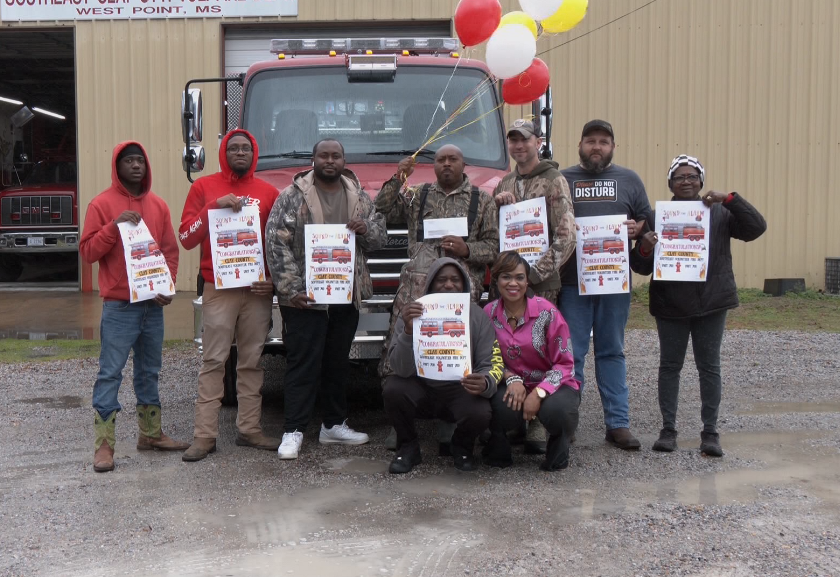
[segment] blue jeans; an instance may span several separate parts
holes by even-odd
[[[606,430],[629,427],[628,387],[626,381],[626,367],[624,351],[624,333],[629,314],[631,297],[630,293],[593,296],[580,296],[576,284],[561,287],[559,309],[570,329],[575,367],[575,377],[581,384],[581,393],[584,385],[584,362],[589,349],[591,331],[594,340],[595,374],[603,408]]]
[[[158,380],[162,362],[162,349],[164,333],[164,322],[163,309],[152,300],[132,304],[127,301],[104,301],[100,327],[101,350],[99,361],[100,365],[93,393],[93,406],[102,418],[106,419],[112,412],[122,410],[117,397],[122,380],[122,373],[131,351],[134,351],[133,365],[134,369],[134,390],[138,405],[151,405],[160,406]]]

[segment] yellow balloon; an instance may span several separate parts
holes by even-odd
[[[504,15],[501,19],[498,29],[511,24],[521,24],[527,27],[531,31],[535,38],[538,38],[538,29],[536,21],[531,16],[524,12],[520,11],[514,11]]]
[[[560,33],[569,31],[576,26],[582,21],[586,14],[588,6],[588,0],[565,0],[556,13],[541,22],[544,31],[548,33]]]

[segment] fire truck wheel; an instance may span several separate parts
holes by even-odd
[[[23,264],[20,256],[14,255],[0,255],[0,282],[12,282],[17,280],[23,272]]]
[[[224,390],[222,401],[223,406],[237,406],[236,384],[237,348],[231,347],[230,355],[225,364],[225,373],[223,378]]]

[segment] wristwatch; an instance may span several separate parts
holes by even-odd
[[[535,390],[540,400],[545,400],[543,399],[547,398],[548,394],[546,390],[538,386]]]

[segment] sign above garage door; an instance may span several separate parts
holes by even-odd
[[[3,22],[20,21],[46,21],[136,19],[192,18],[270,16],[298,16],[298,0],[96,0],[0,0],[0,18]]]

